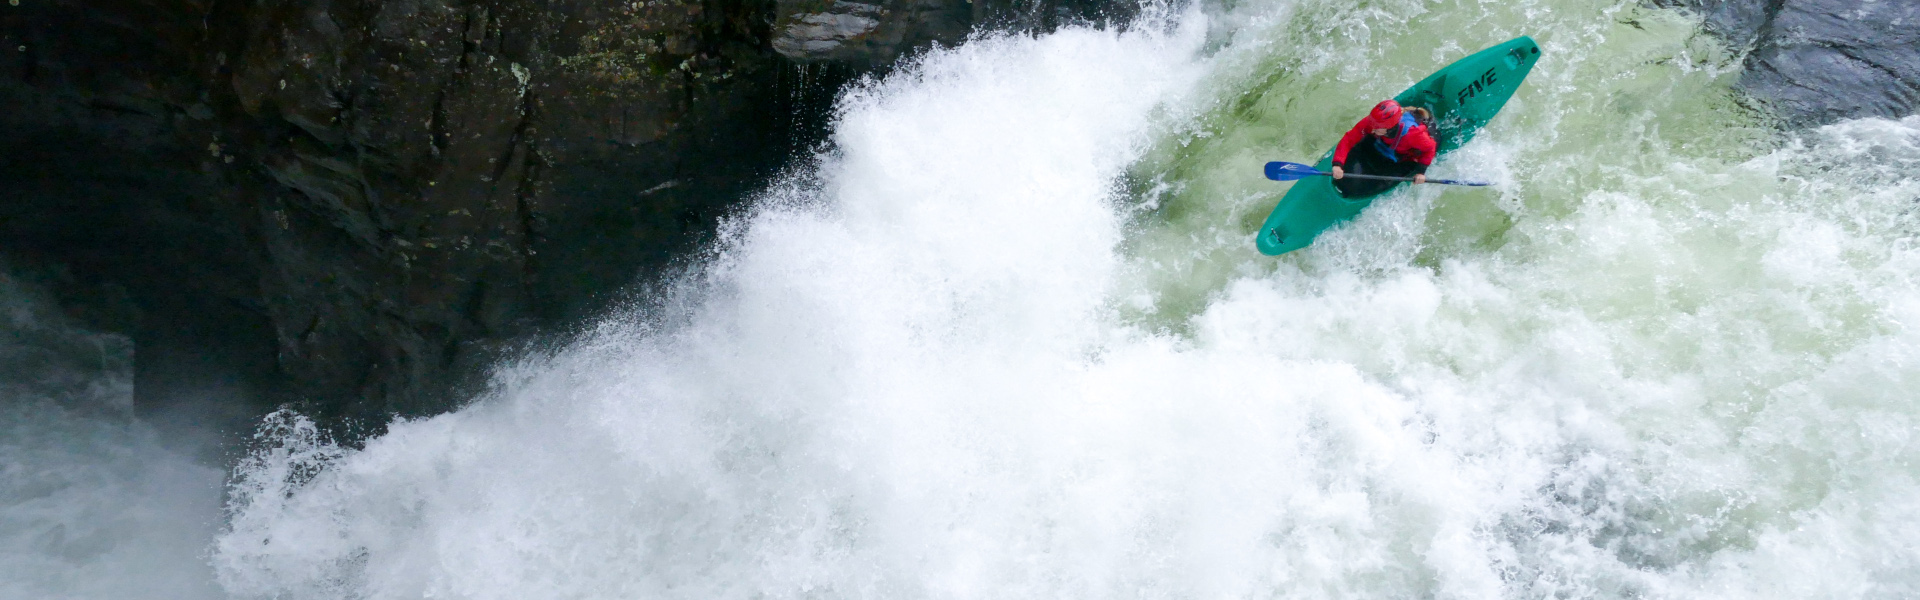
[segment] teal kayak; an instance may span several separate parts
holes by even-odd
[[[1432,131],[1439,157],[1467,143],[1484,125],[1497,115],[1527,76],[1539,57],[1539,46],[1529,37],[1523,36],[1469,55],[1435,72],[1393,98],[1403,106],[1428,108],[1434,115]],[[1378,196],[1398,188],[1398,184],[1373,195],[1350,198],[1342,196],[1333,186],[1331,177],[1312,177],[1298,181],[1281,199],[1258,231],[1255,244],[1264,255],[1278,255],[1305,247],[1322,231],[1356,216]],[[1314,165],[1320,171],[1331,170],[1332,147]]]

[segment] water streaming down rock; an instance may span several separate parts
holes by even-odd
[[[830,152],[765,196],[676,290],[556,352],[501,367],[491,395],[462,412],[399,424],[355,452],[329,445],[295,414],[276,414],[232,482],[229,523],[212,551],[220,582],[235,597],[323,598],[730,597],[1904,597],[1920,593],[1920,486],[1912,469],[1920,345],[1914,203],[1920,196],[1920,119],[1855,121],[1782,140],[1729,97],[1733,58],[1678,14],[1607,2],[1539,0],[1513,3],[1258,3],[1154,17],[1125,33],[1072,29],[1045,36],[990,39],[931,56],[845,98]],[[1435,168],[1501,180],[1497,191],[1407,189],[1301,254],[1259,257],[1246,236],[1282,190],[1260,178],[1260,162],[1316,154],[1358,109],[1481,43],[1531,33],[1549,53],[1514,103],[1483,137]]]

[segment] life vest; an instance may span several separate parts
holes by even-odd
[[[1409,143],[1407,134],[1417,128],[1424,129],[1412,114],[1403,113],[1399,121],[1385,139],[1369,135],[1376,149],[1382,156],[1394,161],[1399,162],[1400,146]]]
[[[1344,135],[1336,147],[1333,159],[1334,164],[1344,164],[1352,148],[1363,139],[1369,138],[1375,149],[1383,156],[1398,162],[1416,162],[1422,165],[1431,165],[1438,147],[1426,126],[1419,123],[1410,112],[1403,112],[1397,124],[1390,128],[1388,138],[1372,137],[1370,130],[1379,127],[1369,127],[1372,123],[1371,117],[1358,123]]]

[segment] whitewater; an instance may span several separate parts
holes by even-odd
[[[16,400],[9,431],[102,430],[97,436],[7,437],[0,552],[54,571],[0,567],[7,597],[473,598],[1903,598],[1920,596],[1920,246],[1920,118],[1859,120],[1783,135],[1731,90],[1742,58],[1677,11],[1595,1],[1248,1],[1149,8],[1129,27],[1070,27],[1045,35],[983,36],[844,91],[829,142],[723,225],[720,238],[650,296],[582,329],[570,342],[497,366],[489,391],[456,413],[400,422],[358,448],[334,444],[297,413],[270,415],[246,456],[209,495],[207,468],[161,448],[141,424],[87,416],[52,400]],[[1496,188],[1405,187],[1301,252],[1261,257],[1250,236],[1286,188],[1260,176],[1265,160],[1312,161],[1368,107],[1457,57],[1521,34],[1535,37],[1544,54],[1510,105],[1475,141],[1434,165],[1436,176],[1495,180]],[[181,500],[102,524],[48,509],[54,496],[105,506],[133,496]],[[55,555],[45,533],[59,519],[102,529],[112,551]],[[163,495],[124,482],[157,470],[181,474]],[[114,586],[162,571],[181,583]]]

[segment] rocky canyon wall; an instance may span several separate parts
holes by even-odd
[[[336,423],[378,425],[393,416],[439,413],[471,393],[472,375],[504,352],[591,316],[628,285],[647,279],[710,233],[716,220],[797,154],[817,143],[836,87],[930,44],[958,44],[978,25],[1034,29],[1106,14],[1107,3],[994,0],[810,0],[10,0],[0,10],[0,193],[0,249],[24,276],[57,291],[67,312],[97,330],[126,333],[135,341],[136,402],[149,407],[188,401],[227,407],[235,423],[284,402]]]

